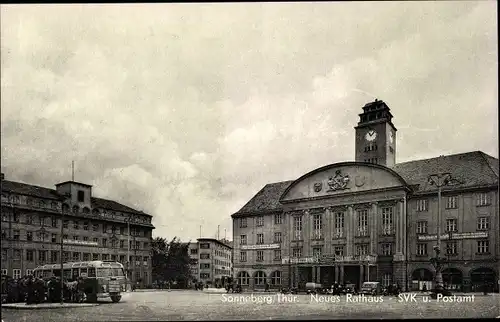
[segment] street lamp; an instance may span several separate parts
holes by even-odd
[[[437,224],[437,245],[433,247],[436,255],[434,258],[431,258],[431,263],[435,268],[435,282],[434,293],[441,293],[443,289],[442,268],[442,264],[443,260],[439,257],[441,249],[441,201],[442,187],[447,186],[453,184],[453,180],[451,177],[451,173],[439,173],[430,175],[428,179],[428,183],[437,187],[438,189],[438,201]]]

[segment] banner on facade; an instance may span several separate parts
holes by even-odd
[[[464,233],[452,233],[451,235],[451,239],[469,239],[482,238],[487,238],[488,236],[488,232],[466,232]],[[418,240],[423,241],[430,241],[437,240],[437,236],[436,234],[434,235],[418,235]],[[450,237],[448,233],[446,234],[442,234],[441,236],[441,240],[443,240],[450,239]]]
[[[261,244],[257,245],[241,245],[241,250],[259,250],[274,249],[278,249],[280,248],[280,244]]]
[[[90,246],[98,246],[98,242],[90,241],[74,240],[70,240],[64,239],[63,242],[63,244],[73,245]]]
[[[331,255],[324,255],[320,257],[287,258],[287,257],[282,258],[282,264],[311,264],[315,263],[324,264],[332,264],[335,262],[341,263],[358,262],[376,262],[376,256],[366,255],[347,256]]]

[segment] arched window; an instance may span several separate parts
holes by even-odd
[[[88,207],[84,207],[82,211],[84,214],[89,214],[90,213],[90,209]]]
[[[238,277],[238,283],[241,285],[249,285],[250,277],[250,276],[247,271],[243,271],[239,273],[237,279]]]
[[[58,206],[57,202],[53,201],[52,203],[51,201],[51,208],[53,209],[57,209],[58,207]]]
[[[271,285],[281,285],[282,283],[282,272],[280,271],[274,271],[271,275]]]
[[[19,204],[20,202],[20,197],[19,196],[15,196],[13,197],[13,201],[15,204]]]
[[[66,213],[64,214],[68,213],[70,208],[68,204],[64,203],[62,206],[62,209],[63,213]]]
[[[266,276],[265,272],[261,271],[257,271],[254,276],[255,280],[255,285],[257,285],[262,286],[266,284]]]
[[[78,214],[79,212],[79,208],[76,204],[74,207],[73,205],[73,212],[74,214]]]
[[[97,208],[93,208],[95,209],[92,209],[92,214],[96,216],[100,215],[99,214],[99,210]]]
[[[26,202],[28,206],[32,206],[33,202],[34,201],[30,198],[27,198],[27,201]]]
[[[40,208],[45,208],[46,203],[45,202],[44,200],[39,200],[38,205]]]

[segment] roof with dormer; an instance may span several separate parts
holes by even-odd
[[[6,192],[16,194],[29,196],[44,199],[57,200],[61,201],[65,199],[65,196],[61,195],[54,189],[13,181],[5,180],[1,180],[1,189],[2,193]],[[92,197],[91,202],[92,208],[99,208],[114,211],[152,216],[150,215],[127,206],[112,200],[100,198]]]
[[[454,185],[449,189],[465,189],[498,186],[499,178],[499,160],[481,151],[474,151],[465,153],[399,163],[390,168],[403,178],[416,194],[435,191],[436,187],[429,184],[428,179],[431,174],[435,174],[439,172],[450,172]],[[277,212],[283,210],[282,205],[279,201],[281,196],[291,185],[295,180],[286,181],[267,184],[248,202],[237,212],[232,215],[261,214]]]

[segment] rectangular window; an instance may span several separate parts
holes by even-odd
[[[73,252],[73,261],[79,261],[80,259],[80,253],[78,252]]]
[[[247,260],[247,253],[245,251],[241,251],[243,252],[240,252],[240,262],[246,262]]]
[[[478,254],[488,254],[489,252],[489,241],[487,240],[481,240],[477,241],[477,250]]]
[[[426,256],[428,254],[427,251],[427,243],[417,243],[417,247],[416,252],[417,250],[417,255],[422,256]]]
[[[80,240],[79,239],[79,236],[73,236],[73,240],[76,241]]]
[[[258,216],[256,219],[256,226],[264,226],[264,217],[262,216]]]
[[[391,256],[393,253],[393,244],[391,243],[382,243],[382,254],[386,256]]]
[[[14,230],[13,233],[13,240],[20,240],[20,230]]]
[[[69,225],[69,220],[64,220],[63,224],[63,228],[67,229]]]
[[[26,215],[26,224],[32,225],[33,223],[33,219],[32,215],[28,215],[30,214]]]
[[[302,256],[302,248],[298,247],[297,248],[293,248],[292,251],[292,257],[297,258],[301,258]]]
[[[92,227],[93,231],[98,231],[99,227],[99,224],[95,223],[94,225],[93,223],[93,229]]]
[[[33,233],[31,231],[27,231],[27,241],[32,241],[33,239]]]
[[[41,262],[45,262],[47,259],[47,251],[43,250],[38,250],[39,257],[39,261]]]
[[[123,235],[125,234],[125,228],[124,227],[120,227],[120,234]]]
[[[70,258],[70,252],[63,252],[63,260],[64,262],[68,262]]]
[[[120,240],[120,245],[119,243],[120,247],[121,248],[125,248],[124,241],[125,240]]]
[[[334,225],[335,229],[333,238],[341,238],[343,237],[344,225],[344,212],[339,212],[335,213],[335,221]]]
[[[281,254],[281,250],[274,250],[274,260],[280,260],[282,259]]]
[[[88,222],[84,222],[83,225],[83,229],[87,231],[88,229],[89,231],[89,223]]]
[[[256,261],[260,262],[264,261],[264,251],[260,250],[257,250],[256,252],[257,254]]]
[[[456,241],[452,241],[450,242],[446,242],[446,254],[449,255],[454,255],[458,254],[457,247],[457,243]]]
[[[97,261],[95,260],[99,260],[99,254],[92,254],[92,258],[94,258],[91,260]]]
[[[53,234],[55,233],[51,234],[51,242],[53,243],[57,243],[57,234]]]
[[[202,253],[201,255],[200,253],[200,259],[210,259],[210,254],[206,253]]]
[[[247,243],[247,236],[245,235],[240,235],[240,245],[246,245]]]
[[[34,259],[34,251],[32,250],[26,250],[26,257],[27,261],[32,262]]]
[[[210,244],[208,243],[200,243],[200,249],[210,249]]]
[[[210,269],[210,263],[201,263],[200,265],[200,269]]]
[[[103,247],[107,247],[107,240],[108,239],[104,238],[102,240],[102,245]]]
[[[52,223],[52,227],[56,228],[57,226],[57,218],[53,216],[51,221]]]
[[[26,275],[28,276],[33,275],[33,269],[26,269]]]
[[[357,244],[356,247],[356,255],[359,256],[363,256],[368,254],[369,252],[369,245],[367,244]]]
[[[247,218],[241,218],[240,221],[240,228],[246,228],[247,226]]]
[[[84,202],[85,198],[85,192],[81,190],[78,190],[77,194],[78,202]]]
[[[428,200],[426,199],[416,200],[416,210],[419,212],[423,212],[428,211]]]
[[[200,273],[200,278],[203,279],[208,279],[210,278],[210,274],[208,273]]]
[[[56,263],[58,261],[58,257],[59,251],[51,251],[51,261],[52,263]]]
[[[294,236],[294,240],[302,240],[302,216],[295,216],[293,219],[293,226]]]
[[[334,248],[334,252],[335,256],[344,256],[344,246],[335,246]]]
[[[13,269],[13,279],[20,279],[21,277],[21,270],[19,269]]]
[[[358,236],[367,236],[368,234],[368,210],[364,209],[363,210],[359,210],[357,211],[358,217]]]
[[[385,273],[383,276],[382,282],[385,287],[389,286],[392,282],[392,275],[389,273]]]
[[[383,235],[392,235],[393,233],[393,207],[385,207],[383,208],[382,209],[382,223]]]
[[[282,224],[282,214],[275,214],[274,217],[274,223],[277,225]]]
[[[489,193],[478,193],[476,198],[476,205],[479,206],[486,206],[491,204],[491,202],[490,198]]]
[[[78,221],[74,221],[74,229],[77,230],[79,229],[79,222]]]
[[[446,219],[446,231],[449,232],[456,232],[457,230],[457,219]]]
[[[282,241],[282,233],[280,232],[275,232],[274,235],[274,243],[281,243]]]
[[[316,258],[321,258],[322,256],[322,247],[314,247],[313,250],[313,257]]]
[[[105,260],[109,260],[109,254],[102,254],[101,257],[102,255],[102,260],[105,261]]]
[[[446,207],[448,209],[456,209],[457,207],[457,203],[458,197],[456,196],[449,196],[448,198],[447,196]]]
[[[83,253],[83,261],[89,261],[90,259],[90,253]]]
[[[21,258],[21,250],[19,249],[14,249],[13,254],[13,259],[16,260],[20,260]]]
[[[489,217],[479,217],[477,221],[477,230],[489,230],[490,228],[490,222]]]
[[[320,214],[315,214],[313,217],[313,239],[321,239],[322,237],[322,215]]]
[[[428,230],[428,222],[426,221],[418,221],[417,224],[417,228],[416,233],[419,234],[427,234]]]
[[[262,234],[257,234],[257,244],[264,244],[264,235]]]

